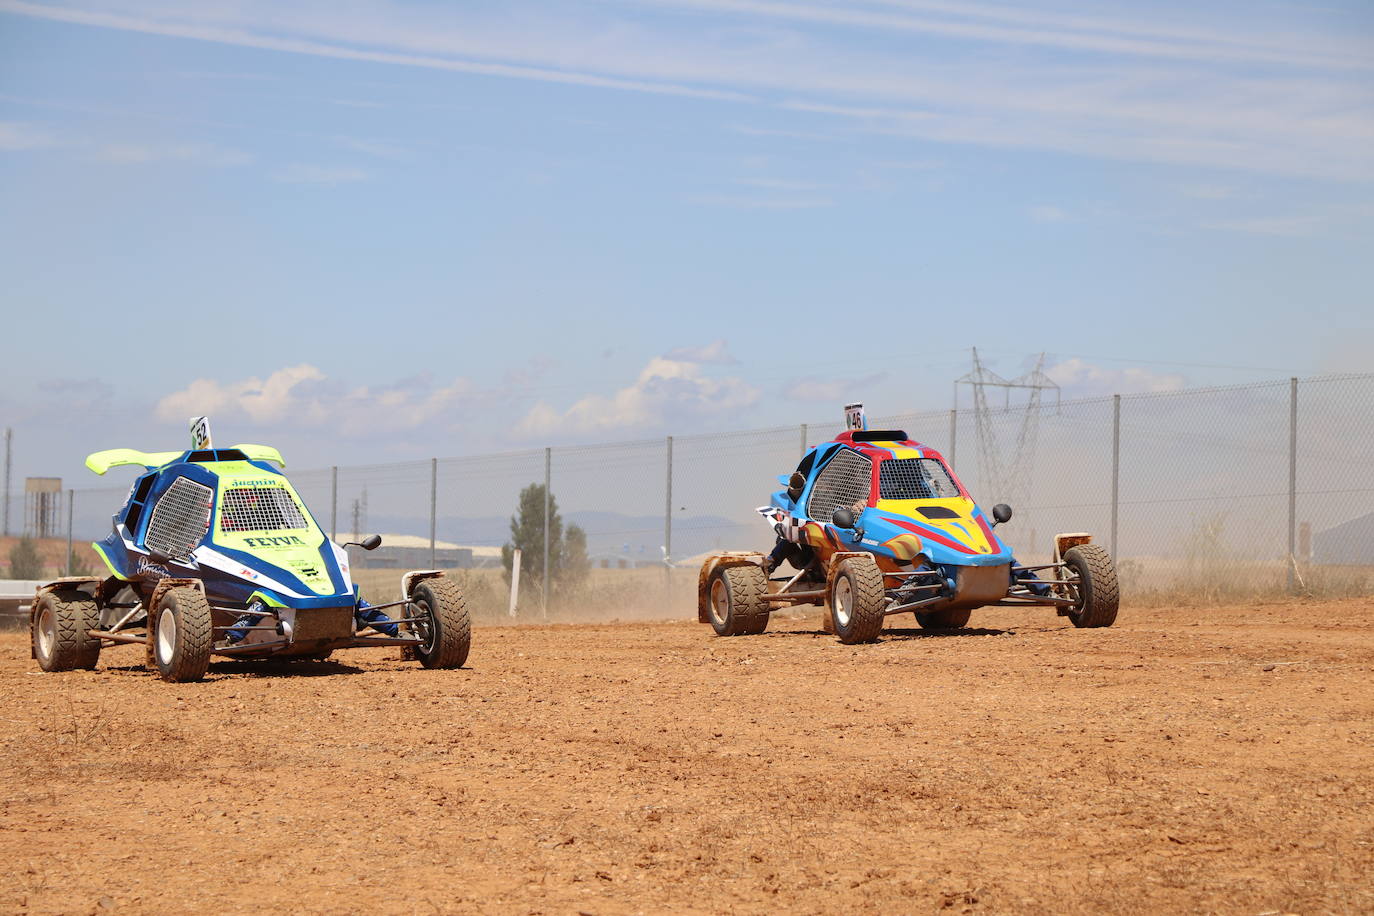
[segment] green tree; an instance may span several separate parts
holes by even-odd
[[[508,582],[513,564],[514,549],[522,550],[521,571],[521,591],[528,595],[527,589],[541,590],[544,580],[544,528],[546,492],[544,484],[532,483],[520,492],[516,513],[510,518],[510,539],[502,548],[502,561]],[[590,565],[587,555],[586,534],[578,525],[568,525],[566,531],[554,495],[548,497],[549,515],[549,581],[552,592],[577,583],[584,577]]]
[[[30,580],[36,580],[44,577],[44,568],[36,544],[31,538],[21,537],[12,547],[9,553],[10,569],[10,575],[11,579]]]
[[[573,586],[579,583],[585,578],[590,567],[590,562],[587,551],[587,540],[585,531],[577,524],[568,526],[561,556],[563,566],[556,574],[559,581],[568,586]]]

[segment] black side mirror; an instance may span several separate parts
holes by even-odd
[[[1004,503],[1000,503],[993,506],[992,513],[994,520],[994,524],[999,524],[1007,522],[1012,518],[1013,512],[1011,507]]]
[[[349,542],[342,545],[345,547],[354,546],[358,546],[368,551],[374,550],[382,544],[382,540],[380,535],[373,534],[364,538],[359,542]]]
[[[837,527],[843,529],[850,529],[854,527],[855,521],[853,513],[851,510],[845,507],[837,507],[832,514],[832,523]]]

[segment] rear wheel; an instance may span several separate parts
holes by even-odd
[[[1115,567],[1111,557],[1105,549],[1095,544],[1084,544],[1072,548],[1064,554],[1064,562],[1077,579],[1077,583],[1071,587],[1076,603],[1068,609],[1067,614],[1074,626],[1080,628],[1110,627],[1116,619],[1119,607],[1119,589]]]
[[[450,669],[462,667],[469,655],[471,639],[471,622],[460,587],[447,577],[420,580],[412,589],[410,606],[406,616],[424,618],[412,625],[412,630],[421,640],[420,645],[414,647],[415,656],[424,667],[432,669]]]
[[[210,607],[203,593],[189,585],[167,589],[149,616],[149,638],[153,663],[164,680],[177,683],[199,681],[208,671],[213,631]]]
[[[94,598],[75,590],[46,591],[36,603],[32,631],[34,653],[43,671],[52,672],[76,669],[94,669],[97,664],[101,647],[100,639],[88,635],[88,631],[99,627],[99,607]]]
[[[966,626],[970,618],[971,612],[970,608],[962,610],[949,610],[926,612],[916,612],[915,617],[921,629],[936,630],[944,630],[957,629]]]
[[[718,636],[755,635],[763,633],[768,623],[770,608],[764,597],[767,593],[767,575],[761,567],[751,564],[714,569],[709,586],[709,616],[712,627]]]
[[[843,559],[832,580],[830,602],[834,632],[842,643],[851,644],[870,642],[876,640],[883,626],[886,601],[882,575],[871,555]]]

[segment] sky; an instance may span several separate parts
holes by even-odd
[[[0,0],[0,288],[5,334],[0,424],[14,429],[14,476],[53,474],[89,486],[84,454],[103,447],[182,448],[187,417],[209,413],[220,440],[274,443],[300,468],[635,439],[836,419],[845,400],[862,400],[877,414],[948,408],[974,348],[1001,375],[1025,373],[1040,353],[1066,399],[1374,369],[1374,5],[1352,2],[1072,2],[1008,4],[927,0],[547,0],[539,2]]]

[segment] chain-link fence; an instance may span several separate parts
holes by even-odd
[[[1002,531],[1023,561],[1046,559],[1056,532],[1090,531],[1116,555],[1127,596],[1214,600],[1270,593],[1367,593],[1374,579],[1374,373],[1018,406],[871,417],[874,428],[898,428],[945,455],[979,504],[1012,503],[1016,516]],[[719,549],[769,549],[773,536],[754,512],[808,447],[831,438],[844,428],[837,404],[834,418],[823,423],[653,440],[292,472],[291,478],[322,528],[342,541],[380,531],[385,548],[354,563],[364,585],[373,567],[445,566],[460,569],[480,617],[506,612],[508,580],[501,546],[522,546],[521,617],[582,608],[585,613],[682,613],[692,602],[699,555]],[[102,537],[126,494],[124,486],[66,490],[63,511],[70,536],[77,542]],[[25,493],[10,493],[10,532],[20,534]]]

